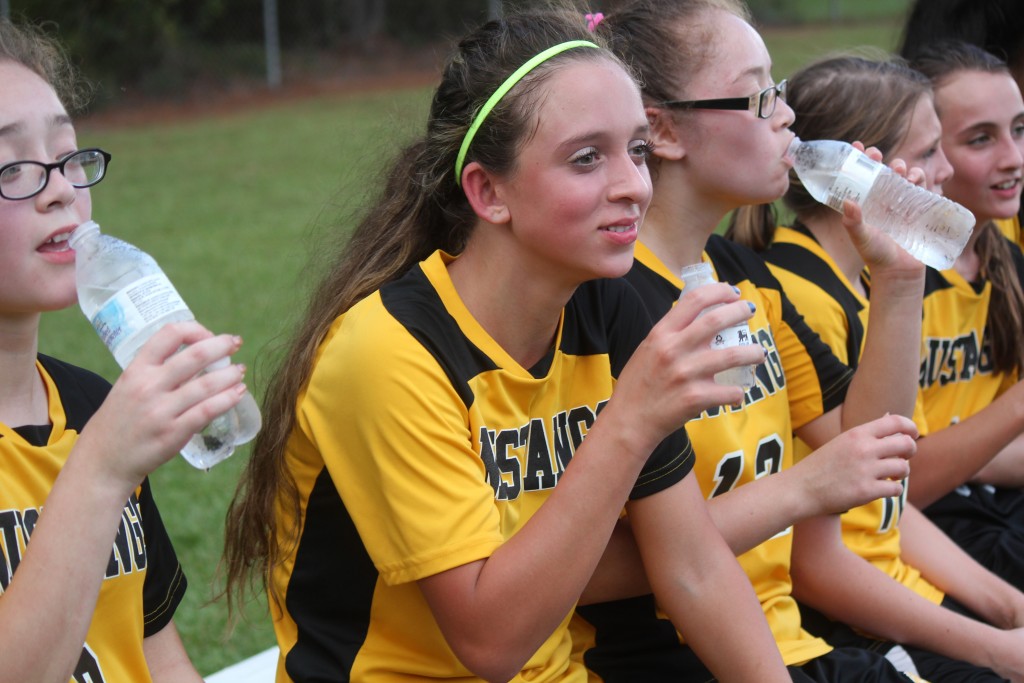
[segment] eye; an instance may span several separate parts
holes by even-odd
[[[599,153],[595,147],[588,147],[576,152],[570,159],[571,164],[579,166],[592,166],[596,164]]]
[[[647,140],[631,144],[629,150],[630,155],[637,159],[637,162],[646,163],[653,153],[654,149],[654,142]]]
[[[938,145],[935,145],[925,151],[921,156],[922,160],[927,160],[933,157],[937,153],[938,149]]]
[[[12,180],[18,177],[22,173],[23,169],[22,165],[18,163],[15,163],[4,167],[0,172],[0,176],[5,180]]]
[[[978,146],[982,145],[986,143],[991,139],[989,135],[983,133],[970,137],[967,141],[967,145],[972,146]]]
[[[1024,137],[1024,121],[1014,123],[1011,129],[1011,134],[1015,137]]]

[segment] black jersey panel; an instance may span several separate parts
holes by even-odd
[[[456,320],[448,313],[440,297],[420,268],[415,267],[399,280],[387,284],[380,291],[382,303],[391,315],[405,327],[438,361],[466,406],[471,406],[474,397],[467,383],[482,372],[498,369],[493,361],[480,349],[463,335]]]
[[[292,680],[310,682],[349,682],[352,665],[367,636],[374,590],[378,574],[341,499],[328,471],[325,467],[317,478],[309,497],[303,529],[285,599],[287,611],[291,614],[298,628],[297,641],[285,657],[285,667]]]
[[[85,424],[101,405],[110,389],[110,383],[98,374],[39,353],[38,359],[58,387],[67,420],[67,428],[80,433]]]
[[[774,243],[765,258],[791,272],[798,274],[829,293],[842,308],[849,327],[849,334],[846,341],[848,365],[852,368],[857,368],[865,332],[859,315],[863,307],[859,300],[853,295],[831,267],[820,257],[797,245],[789,243]]]

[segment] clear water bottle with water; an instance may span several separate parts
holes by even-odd
[[[860,205],[865,221],[886,233],[918,260],[941,271],[950,268],[963,250],[973,230],[976,218],[965,207],[906,180],[884,165],[871,159],[848,143],[834,140],[802,141],[795,137],[787,153],[794,163],[794,169],[807,191],[818,201],[840,212],[844,199],[851,199]]]
[[[681,278],[684,283],[684,288],[680,295],[680,299],[699,287],[716,282],[710,265],[707,261],[685,266],[681,271]],[[711,342],[711,347],[717,349],[753,343],[749,327],[745,321],[719,331]],[[747,365],[730,368],[715,374],[715,380],[716,384],[737,386],[747,388],[754,386],[755,366]],[[702,311],[701,315],[722,304],[718,304]]]
[[[128,365],[142,345],[166,323],[194,320],[194,316],[154,259],[136,247],[102,232],[94,221],[87,221],[75,229],[69,241],[76,254],[76,281],[80,307],[123,370]],[[247,391],[235,408],[216,418],[186,444],[181,453],[190,464],[201,469],[208,469],[232,454],[236,447],[253,439],[262,425],[258,405]],[[207,369],[211,370],[226,366],[230,361],[226,357]]]

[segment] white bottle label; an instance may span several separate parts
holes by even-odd
[[[164,274],[160,273],[142,278],[119,291],[100,307],[90,321],[107,348],[114,352],[126,341],[134,336],[148,325],[171,313],[188,310],[187,305]]]
[[[855,150],[845,160],[835,180],[829,190],[826,204],[841,213],[844,200],[851,199],[859,205],[863,204],[864,199],[883,167],[873,161],[865,155]]]
[[[724,329],[717,333],[712,340],[711,347],[715,349],[722,349],[752,343],[748,324],[742,323]]]

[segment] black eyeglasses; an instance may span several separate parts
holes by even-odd
[[[73,152],[57,162],[48,163],[26,160],[11,162],[0,167],[0,197],[10,200],[28,199],[42,192],[48,184],[52,169],[58,169],[71,185],[77,188],[85,188],[97,184],[104,178],[111,155],[97,147]]]
[[[786,101],[787,80],[783,79],[777,84],[768,87],[753,95],[747,97],[678,101],[677,100],[661,102],[661,106],[672,109],[700,109],[723,110],[752,110],[758,118],[765,119],[769,118],[773,115],[778,100]]]

